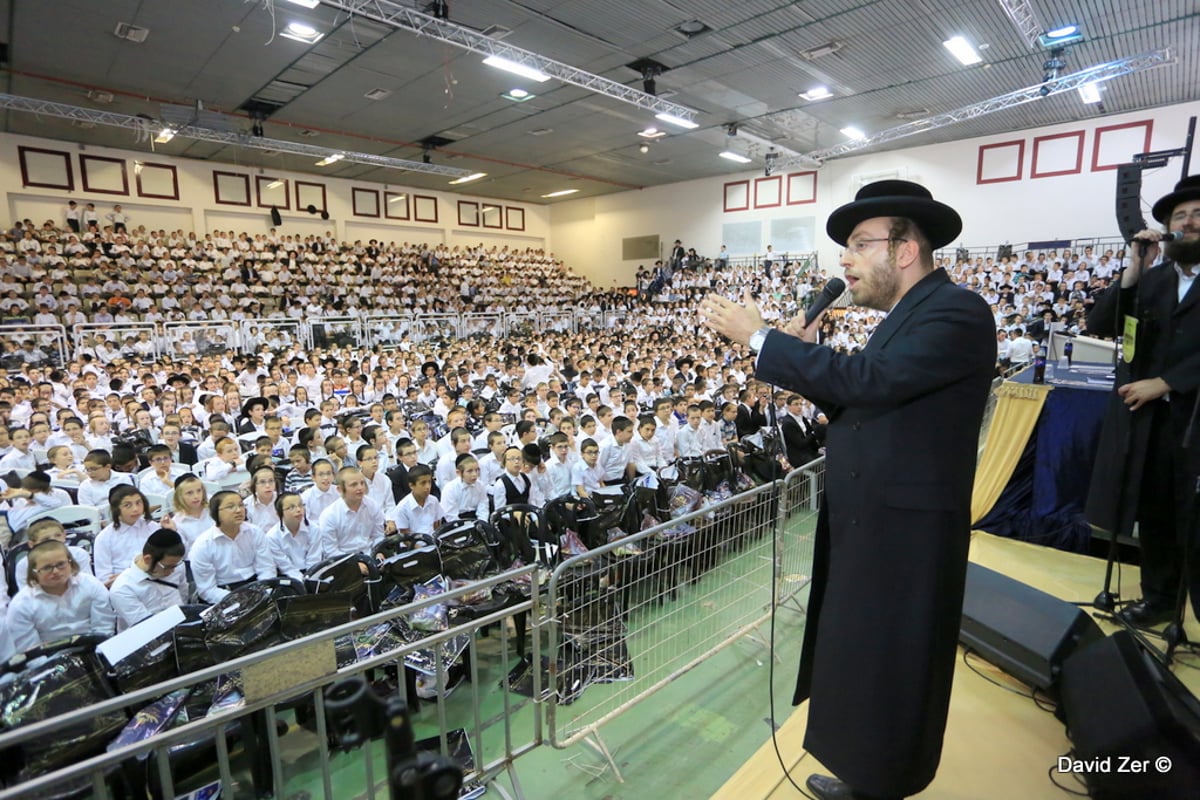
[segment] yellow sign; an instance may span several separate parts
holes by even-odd
[[[1125,363],[1132,363],[1136,350],[1136,336],[1138,325],[1138,318],[1126,314],[1124,321],[1124,325],[1122,350],[1122,356]]]

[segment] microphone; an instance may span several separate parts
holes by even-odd
[[[1146,245],[1151,245],[1157,243],[1163,243],[1180,240],[1184,237],[1184,232],[1180,231],[1176,231],[1162,234],[1161,239],[1156,241],[1142,236],[1135,236],[1130,242]]]
[[[839,278],[834,278],[829,281],[806,311],[805,316],[806,324],[811,324],[831,303],[840,298],[846,288],[845,281]]]

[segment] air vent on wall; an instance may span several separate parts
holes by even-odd
[[[110,104],[114,101],[114,95],[110,92],[96,90],[92,90],[87,93],[88,99],[96,103],[105,105]]]
[[[365,93],[363,96],[373,101],[378,101],[383,99],[390,95],[392,91],[381,88],[375,88]]]
[[[494,24],[487,27],[481,31],[482,35],[497,40],[502,40],[511,34],[512,30],[501,25]]]
[[[113,34],[119,38],[127,40],[136,43],[143,43],[146,39],[149,33],[149,29],[136,26],[128,23],[121,22],[116,24]]]

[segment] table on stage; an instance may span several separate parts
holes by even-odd
[[[1072,368],[1051,362],[1047,365],[1046,384],[1034,384],[1031,366],[997,388],[998,402],[976,478],[972,506],[973,528],[1003,536],[1078,552],[1087,552],[1091,533],[1083,513],[1099,440],[1100,428],[1112,386],[1111,365],[1075,363]]]

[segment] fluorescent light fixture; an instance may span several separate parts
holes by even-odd
[[[1044,48],[1052,48],[1083,41],[1084,37],[1082,30],[1078,25],[1072,24],[1059,27],[1038,35],[1038,43]]]
[[[154,141],[160,144],[166,143],[170,141],[174,138],[176,131],[170,127],[163,127],[157,135]]]
[[[694,129],[699,127],[698,123],[666,113],[660,113],[656,115],[656,119],[687,129]]]
[[[1088,83],[1079,87],[1078,91],[1083,103],[1088,104],[1092,104],[1100,102],[1101,98],[1099,87],[1096,83]]]
[[[544,82],[550,79],[550,76],[540,71],[533,67],[527,66],[499,56],[493,55],[483,60],[484,64],[516,74],[538,82]]]
[[[638,132],[638,136],[648,139],[655,139],[663,137],[667,135],[667,131],[661,131],[654,127],[650,127]]]
[[[575,193],[579,191],[578,189],[564,189],[566,190],[561,190],[540,196],[543,198],[552,198],[569,195]]]
[[[283,37],[302,42],[312,44],[324,37],[323,35],[311,26],[304,23],[292,21],[279,33]]]
[[[719,157],[741,164],[751,163],[751,159],[741,154],[727,150],[719,153]]]
[[[343,153],[335,153],[315,163],[318,166],[326,166],[341,160],[345,157]]]
[[[501,94],[504,99],[519,103],[534,99],[535,95],[523,89],[515,88]]]
[[[478,172],[450,181],[450,185],[460,185],[474,181],[486,176],[488,174],[484,172]]]
[[[320,4],[320,0],[288,0],[292,3],[308,9],[314,9]]]
[[[507,93],[514,98],[518,99],[525,98],[529,96],[529,92],[523,89],[519,88],[514,88]]]
[[[866,138],[866,134],[859,129],[851,126],[848,126],[841,129],[840,132],[849,139],[858,141]]]
[[[982,58],[971,43],[961,36],[956,36],[942,43],[960,63],[965,66],[970,66],[981,62]]]
[[[267,184],[266,189],[275,189],[283,186],[284,182],[282,179],[276,179],[271,182]]]
[[[800,98],[810,102],[828,98],[834,95],[826,86],[818,86],[799,94]]]

